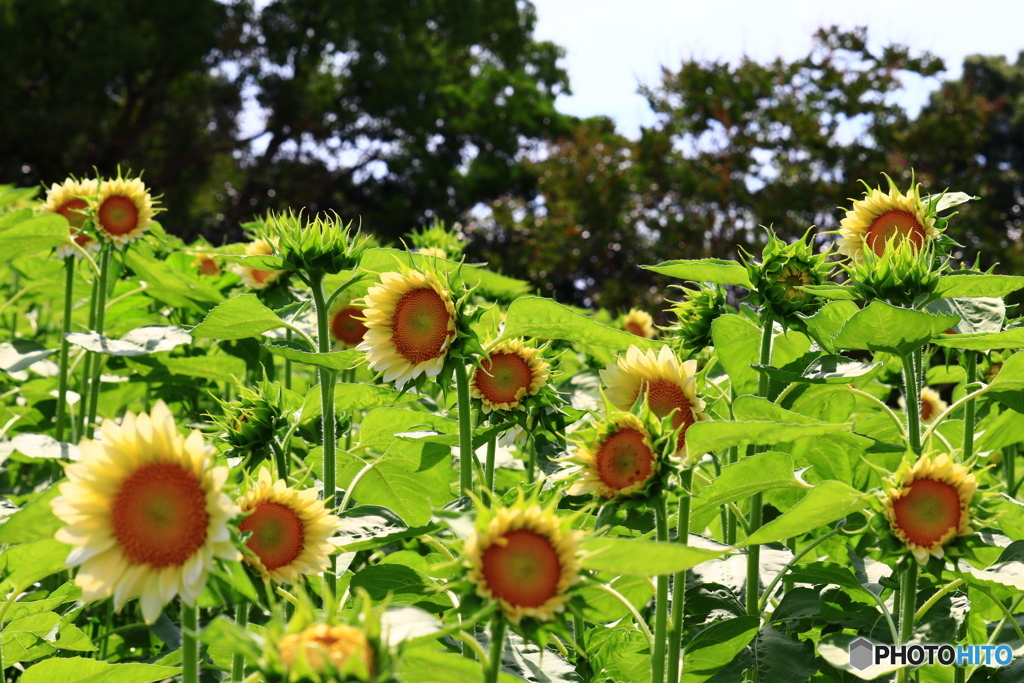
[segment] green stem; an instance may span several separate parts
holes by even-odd
[[[113,247],[110,242],[102,247],[98,291],[96,292],[95,311],[95,325],[92,330],[102,338],[105,325],[105,315],[110,258]],[[92,372],[89,393],[88,413],[85,424],[87,429],[94,424],[96,416],[101,383],[100,378],[104,358],[101,354],[93,354]]]
[[[1015,498],[1015,489],[1016,485],[1015,476],[1015,461],[1019,447],[1019,445],[1011,445],[1003,449],[1003,454],[1004,474],[1006,485],[1007,494]]]
[[[79,437],[85,436],[85,422],[87,415],[90,392],[89,388],[92,376],[93,352],[85,352],[82,371],[79,384],[80,406],[77,423],[76,434]],[[96,324],[96,304],[99,297],[99,276],[98,272],[93,276],[89,306],[88,331],[94,331]]]
[[[56,441],[64,441],[65,419],[67,408],[68,376],[68,364],[70,344],[66,337],[71,330],[71,322],[73,299],[75,260],[75,256],[67,256],[65,260],[65,283],[63,317],[59,365],[59,380],[58,399],[56,417]]]
[[[654,636],[654,645],[652,650],[651,671],[651,683],[663,683],[665,671],[665,658],[668,609],[668,597],[669,575],[658,575],[657,579]],[[668,518],[665,499],[662,495],[654,503],[656,523],[656,536],[658,541],[664,542],[668,540]]]
[[[974,451],[974,433],[976,406],[976,399],[970,399],[965,406],[963,450],[961,461],[968,461],[972,458]],[[977,381],[977,351],[968,350],[966,353],[966,382],[968,386]]]
[[[904,387],[904,397],[906,406],[908,438],[911,450],[918,456],[922,453],[922,445],[920,421],[920,397],[919,384],[920,380],[914,360],[911,355],[905,355],[901,357],[903,365]]]
[[[494,480],[497,436],[492,436],[488,441],[487,448],[487,452],[485,470],[485,485],[488,491],[493,493],[494,489]]]
[[[284,385],[285,389],[291,390],[292,386],[292,361],[286,357],[284,360]],[[292,341],[293,334],[291,329],[286,329],[285,333],[286,335],[286,341]]]
[[[182,639],[182,683],[198,683],[199,663],[198,625],[198,608],[194,606],[189,606],[182,602],[181,607]]]
[[[747,566],[745,606],[748,615],[759,615],[759,576],[760,546],[756,544],[747,548]],[[770,365],[772,346],[773,316],[766,309],[762,315],[762,332],[759,361],[761,365]],[[759,529],[762,523],[763,493],[757,492],[751,496],[748,529],[748,534],[752,533]],[[767,398],[769,386],[769,377],[765,374],[760,374],[758,396]]]
[[[473,462],[475,458],[475,454],[472,444],[472,405],[470,401],[468,375],[464,362],[458,358],[455,363],[455,374],[457,386],[460,456],[460,495],[467,495],[473,492]]]
[[[675,574],[673,581],[672,619],[669,634],[667,676],[668,683],[678,683],[681,669],[681,654],[685,612],[685,593],[688,571],[684,570]],[[693,475],[693,466],[684,468],[680,476],[681,480],[678,518],[677,523],[677,543],[687,546],[690,530],[691,490]]]
[[[770,597],[781,579],[782,580],[793,566],[812,549],[839,532],[846,523],[842,522],[829,532],[821,536],[810,543],[791,559],[773,579],[766,588],[758,606],[759,612],[764,610]]]
[[[737,540],[737,519],[731,508],[727,507],[724,510],[725,517],[724,542],[728,545],[734,545]],[[728,464],[732,464],[738,461],[739,454],[736,446],[728,448]]]
[[[907,559],[901,578],[900,595],[899,634],[899,644],[905,644],[912,638],[915,621],[918,569],[917,563],[912,557]],[[910,679],[911,670],[908,666],[897,671],[897,683],[907,683]]]
[[[943,587],[931,596],[915,613],[915,621],[921,621],[930,609],[945,595],[965,583],[965,579],[956,579]]]
[[[332,512],[336,511],[338,506],[336,478],[336,427],[334,397],[335,374],[333,370],[320,366],[318,372],[321,391],[323,465],[324,498],[325,506]],[[314,303],[318,329],[318,352],[329,353],[331,344],[329,329],[329,312],[324,298],[323,287],[323,273],[315,272],[309,274],[309,281]],[[330,568],[324,573],[325,586],[331,595],[335,595],[337,586],[336,555],[331,554]]]
[[[506,626],[506,620],[503,611],[499,610],[494,615],[492,619],[491,640],[491,650],[485,674],[485,683],[497,683],[499,674],[501,670],[502,658],[504,650],[504,645]]]
[[[245,658],[243,654],[235,653],[232,658],[231,682],[240,683],[244,680],[245,662]],[[246,600],[241,600],[236,607],[236,625],[245,630],[248,624],[249,608],[249,604]]]
[[[272,437],[270,441],[270,446],[274,454],[278,474],[278,478],[283,480],[287,483],[288,479],[289,469],[287,459],[287,455],[283,447]]]
[[[573,619],[573,632],[576,654],[576,671],[582,683],[590,683],[590,669],[583,643],[583,637],[585,629],[585,625],[584,621],[578,614],[574,614]]]

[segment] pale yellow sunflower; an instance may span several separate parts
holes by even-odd
[[[579,579],[578,545],[582,532],[563,529],[563,524],[553,511],[522,501],[511,507],[496,509],[485,529],[476,529],[465,545],[464,552],[470,567],[468,578],[476,587],[477,594],[486,599],[498,601],[506,616],[515,624],[528,617],[543,621],[553,620],[557,613],[563,612],[569,597],[568,592]]]
[[[625,356],[619,356],[616,363],[609,365],[598,373],[607,388],[606,396],[617,409],[629,411],[642,391],[647,392],[650,410],[659,418],[663,418],[673,411],[672,428],[680,430],[676,451],[685,454],[685,432],[693,423],[710,419],[703,411],[706,403],[696,396],[696,378],[697,364],[695,360],[680,362],[668,346],[663,346],[657,354],[652,349],[644,352],[635,346],[630,346]]]
[[[349,680],[351,676],[361,681],[370,680],[375,674],[373,649],[365,634],[358,628],[347,625],[314,624],[300,632],[284,636],[278,646],[281,662],[287,670],[305,664],[312,672],[322,675],[325,680],[331,680],[334,675],[339,680]]]
[[[646,312],[633,307],[624,317],[622,321],[622,329],[642,338],[650,339],[655,336],[655,330],[652,316]]]
[[[100,236],[120,248],[138,239],[150,228],[155,210],[152,196],[146,186],[140,178],[123,178],[119,176],[114,179],[106,179],[100,184],[96,201],[96,224]]]
[[[353,348],[364,340],[367,328],[362,319],[364,308],[345,298],[339,297],[332,305],[329,312],[329,327],[331,337],[337,346],[344,349]]]
[[[447,259],[447,253],[444,248],[426,246],[428,247],[422,247],[417,250],[419,254],[443,259]]]
[[[367,332],[357,348],[365,352],[370,369],[384,372],[384,382],[394,381],[400,390],[408,382],[423,374],[433,378],[440,373],[448,350],[456,334],[456,309],[448,290],[433,272],[404,269],[402,273],[390,272],[381,274],[381,282],[370,288],[364,300]]]
[[[66,561],[68,567],[80,567],[75,580],[87,602],[113,596],[115,610],[138,596],[146,623],[155,623],[164,605],[178,595],[189,605],[199,598],[215,559],[240,560],[229,533],[228,522],[236,513],[236,507],[222,490],[229,468],[212,466],[211,452],[198,430],[183,439],[167,406],[159,400],[149,415],[127,413],[120,424],[104,420],[99,441],[84,439],[81,444],[81,461],[64,467],[69,481],[60,485],[60,495],[51,502],[55,515],[67,524],[56,532],[56,539],[74,547]]]
[[[232,271],[242,279],[243,284],[252,289],[260,290],[265,288],[280,278],[286,271],[272,270],[263,270],[237,264],[232,267]],[[274,249],[272,244],[262,239],[256,239],[246,246],[245,253],[250,256],[263,255],[273,255]]]
[[[658,459],[650,434],[640,418],[630,413],[621,413],[612,418],[609,425],[599,430],[597,438],[593,443],[582,444],[568,461],[578,464],[580,468],[577,479],[567,491],[571,495],[594,493],[605,499],[621,499],[644,493],[658,473]]]
[[[536,395],[546,383],[549,376],[549,365],[540,357],[537,349],[527,347],[519,340],[511,340],[499,344],[490,351],[488,358],[481,361],[483,369],[477,368],[470,384],[470,393],[473,398],[481,399],[483,413],[488,413],[495,410],[525,410],[521,401],[525,395]]]
[[[85,211],[89,205],[88,200],[96,196],[99,182],[95,179],[78,180],[69,178],[59,185],[54,183],[47,192],[46,201],[39,207],[39,212],[45,214],[49,213],[62,215],[69,223],[70,236],[78,246],[86,250],[97,251],[100,247],[99,241],[81,230],[87,218]],[[71,246],[62,244],[56,247],[56,252],[61,259],[73,255],[82,258],[82,254]]]
[[[251,490],[239,500],[240,511],[245,517],[239,525],[240,532],[253,532],[246,545],[253,555],[245,554],[245,561],[258,570],[263,576],[282,583],[293,583],[303,575],[317,575],[329,567],[329,556],[336,547],[329,541],[339,531],[340,519],[327,512],[315,489],[298,490],[288,487],[284,480],[273,478],[267,469],[261,469],[257,480]]]
[[[941,454],[933,459],[923,454],[912,467],[905,462],[895,474],[895,482],[883,499],[884,512],[894,534],[904,543],[920,564],[926,564],[930,556],[943,559],[945,545],[958,536],[972,533],[969,507],[977,487],[975,478],[964,465],[954,463],[948,454]]]
[[[938,392],[928,386],[921,389],[920,402],[920,419],[922,423],[929,424],[933,421],[948,408],[948,404],[943,400]],[[906,402],[904,397],[900,396],[898,400],[899,404],[902,409],[906,410]]]
[[[199,268],[198,274],[201,276],[208,276],[215,277],[221,275],[222,271],[216,257],[208,253],[201,252],[194,254],[195,258],[191,265]]]
[[[864,200],[853,200],[852,208],[840,222],[838,252],[856,261],[862,260],[864,248],[870,248],[878,257],[883,254],[887,242],[891,239],[894,246],[908,239],[918,248],[922,248],[939,234],[934,215],[930,215],[920,197],[920,185],[916,185],[904,196],[891,181],[888,193],[878,189],[867,189]]]

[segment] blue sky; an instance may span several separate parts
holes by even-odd
[[[760,62],[780,56],[790,60],[808,54],[812,35],[819,26],[837,24],[846,29],[866,24],[873,47],[897,41],[917,51],[928,50],[945,60],[947,70],[940,78],[959,77],[964,56],[971,54],[1004,54],[1012,62],[1024,47],[1024,0],[1007,0],[906,0],[902,2],[799,0],[534,0],[538,17],[535,38],[553,41],[567,49],[565,65],[574,95],[559,97],[559,110],[579,116],[607,115],[616,121],[620,133],[636,137],[640,125],[652,125],[656,119],[636,92],[638,82],[657,83],[662,65],[675,69],[687,58],[737,62],[744,54]],[[900,102],[915,112],[939,83],[937,79],[908,80]]]

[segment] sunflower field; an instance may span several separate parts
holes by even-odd
[[[670,310],[620,315],[575,309],[532,294],[528,285],[465,259],[461,231],[436,223],[392,248],[334,214],[268,214],[246,225],[249,242],[224,246],[183,242],[160,226],[174,224],[139,176],[68,180],[45,191],[0,186],[0,469],[4,499],[0,520],[0,683],[288,682],[506,683],[519,680],[634,683],[899,681],[1020,683],[1024,678],[1024,512],[1018,470],[1024,435],[1024,324],[1005,300],[1024,279],[951,264],[957,241],[955,208],[973,199],[967,193],[871,186],[848,207],[835,238],[811,233],[788,245],[769,230],[763,251],[736,260],[677,260],[643,267],[678,280]]]

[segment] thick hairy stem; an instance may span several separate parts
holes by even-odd
[[[965,417],[962,461],[967,461],[973,456],[974,450],[974,432],[976,408],[976,399],[970,399],[965,406]],[[977,381],[977,352],[969,350],[966,353],[966,381],[968,386]]]
[[[492,436],[488,441],[487,448],[487,452],[485,470],[485,487],[489,492],[493,492],[494,488],[494,478],[495,468],[496,448],[497,436]]]
[[[476,456],[472,444],[472,405],[470,401],[468,376],[465,365],[460,359],[455,365],[455,374],[457,386],[460,456],[460,492],[464,495],[473,492],[473,462]]]
[[[902,357],[904,381],[904,396],[906,407],[908,430],[908,438],[911,450],[917,455],[922,454],[922,446],[920,420],[920,377],[917,371],[917,364],[912,356],[907,355]]]
[[[182,683],[198,683],[199,675],[198,612],[198,608],[194,606],[189,606],[182,602],[181,607],[182,647]]]
[[[759,611],[759,577],[760,545],[752,545],[747,548],[747,568],[745,606],[748,615],[757,615]],[[762,334],[759,361],[761,365],[769,365],[771,361],[773,318],[770,313],[765,312],[762,317]],[[748,534],[755,532],[762,525],[762,512],[763,500],[762,493],[758,492],[751,496],[748,526]],[[769,386],[769,377],[762,373],[759,378],[759,396],[767,398]]]
[[[492,619],[491,642],[491,650],[489,659],[485,673],[485,683],[497,683],[499,674],[501,670],[502,658],[504,650],[504,645],[506,626],[506,620],[503,612],[499,609],[494,615]]]
[[[319,366],[318,371],[321,393],[324,500],[328,510],[335,511],[338,504],[336,478],[336,427],[334,399],[334,391],[335,375],[333,370]],[[310,273],[309,280],[313,297],[318,328],[318,352],[323,353],[330,353],[329,314],[323,292],[323,273]],[[336,595],[336,555],[331,555],[331,566],[324,574],[326,586],[332,595]]]
[[[58,441],[64,441],[65,423],[67,408],[68,376],[68,361],[70,344],[66,337],[71,328],[71,322],[73,299],[75,260],[75,256],[67,256],[65,260],[65,283],[63,315],[59,364],[59,381],[55,436]]]
[[[241,683],[245,677],[245,656],[237,653],[233,655],[232,664],[231,681],[234,683]],[[248,624],[249,604],[246,600],[241,600],[236,607],[236,623],[240,628],[246,629]]]
[[[899,639],[899,644],[907,643],[913,635],[915,621],[918,567],[914,558],[908,558],[906,565],[903,570],[900,589]],[[911,672],[909,666],[899,670],[897,674],[897,683],[907,683],[910,679]]]
[[[651,683],[664,683],[668,606],[668,589],[669,579],[668,575],[659,575],[657,579],[654,636],[651,665]],[[668,523],[665,497],[660,497],[654,502],[656,522],[656,536],[658,541],[664,542],[668,540]]]
[[[681,653],[685,611],[685,593],[687,578],[687,570],[675,574],[673,581],[672,619],[669,633],[667,670],[669,683],[678,683],[681,671]],[[681,474],[681,486],[677,524],[677,542],[683,545],[688,545],[691,503],[690,494],[693,476],[693,466],[687,466]]]

